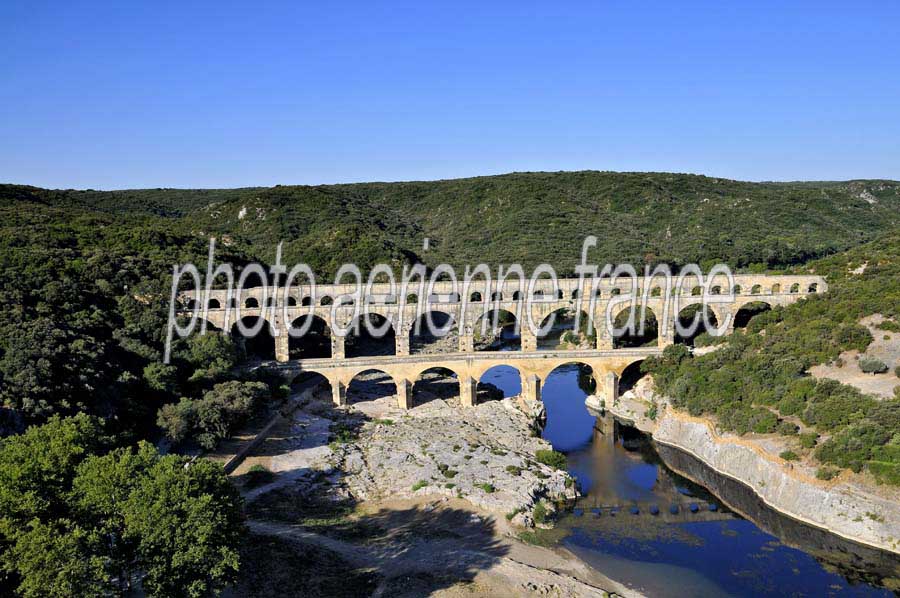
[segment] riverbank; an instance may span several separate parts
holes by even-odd
[[[767,506],[796,520],[839,536],[853,542],[893,553],[900,553],[900,497],[894,488],[876,487],[847,472],[829,481],[816,479],[814,465],[810,463],[786,461],[778,455],[789,448],[788,440],[772,435],[755,435],[739,436],[718,431],[713,421],[703,418],[697,418],[673,409],[667,400],[653,393],[651,379],[645,377],[631,390],[625,393],[614,404],[605,406],[614,416],[632,423],[639,429],[651,435],[656,442],[683,451],[719,474],[736,480],[754,492]],[[598,409],[599,403],[589,396],[588,405]]]
[[[519,539],[521,532],[551,516],[555,503],[573,500],[578,495],[569,473],[539,462],[538,453],[552,448],[534,432],[535,419],[541,415],[541,404],[527,405],[518,398],[486,401],[471,410],[459,407],[454,384],[433,383],[419,405],[407,412],[396,408],[396,398],[373,376],[354,395],[367,399],[344,409],[334,409],[326,392],[308,402],[274,428],[268,438],[257,446],[234,473],[245,498],[252,536],[248,554],[249,570],[266,569],[269,582],[255,577],[241,581],[234,595],[255,596],[275,578],[283,593],[295,583],[308,596],[311,581],[322,588],[321,595],[331,595],[343,585],[353,585],[361,595],[540,595],[579,596],[638,595],[587,566],[564,549],[529,544]],[[283,555],[275,561],[291,562],[296,551],[313,552],[322,566],[283,567],[271,561],[274,552]]]

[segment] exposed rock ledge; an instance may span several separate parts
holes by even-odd
[[[674,447],[692,455],[717,472],[737,480],[753,490],[767,505],[793,518],[856,542],[900,554],[900,502],[865,491],[862,487],[839,478],[831,482],[824,482],[815,478],[810,470],[795,466],[766,451],[764,444],[732,434],[718,432],[712,422],[706,419],[692,417],[671,407],[669,401],[652,393],[652,381],[645,378],[631,391],[625,392],[614,404],[605,406],[616,417],[633,422],[639,429],[652,435],[655,441]],[[589,397],[587,405],[598,409],[600,403],[593,397]],[[654,403],[657,407],[656,419],[650,419],[648,412]]]

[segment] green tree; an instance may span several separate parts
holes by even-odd
[[[173,456],[161,457],[129,497],[124,511],[126,535],[137,543],[140,562],[144,572],[143,587],[153,596],[184,596],[193,598],[214,594],[236,579],[239,566],[239,544],[245,533],[240,498],[236,490],[224,474],[220,466],[205,460],[198,460],[188,467],[186,459]]]
[[[46,524],[34,519],[21,531],[3,559],[9,564],[13,564],[18,579],[17,594],[26,598],[63,597],[82,598],[92,598],[106,594],[108,577],[104,569],[104,559],[91,551],[99,540],[96,533],[86,530],[67,520],[54,521]]]

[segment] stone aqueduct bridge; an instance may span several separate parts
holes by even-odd
[[[523,396],[539,400],[541,384],[557,366],[574,363],[590,365],[597,385],[597,394],[612,401],[617,395],[619,377],[627,367],[659,353],[675,340],[676,304],[679,311],[703,301],[702,291],[689,276],[680,290],[665,297],[657,285],[645,292],[644,279],[638,278],[638,295],[646,295],[641,303],[657,317],[659,329],[657,346],[617,349],[605,325],[597,326],[595,349],[538,351],[537,338],[525,321],[524,285],[517,279],[486,285],[484,281],[473,281],[464,302],[449,282],[435,282],[431,296],[420,298],[414,292],[399,306],[388,285],[374,285],[366,297],[357,296],[354,285],[317,285],[315,300],[308,296],[308,286],[277,290],[267,297],[264,287],[245,289],[234,298],[225,290],[183,293],[181,299],[188,309],[219,330],[228,332],[239,318],[264,318],[274,339],[276,363],[269,364],[290,379],[308,371],[322,375],[330,382],[335,404],[347,404],[346,390],[354,377],[365,371],[378,370],[390,376],[396,386],[400,408],[412,407],[412,385],[427,369],[444,368],[453,372],[459,381],[462,405],[475,405],[477,383],[486,371],[500,364],[515,367],[521,375]],[[345,358],[345,337],[331,333],[331,358],[289,359],[290,337],[286,330],[301,317],[315,315],[332,330],[332,326],[345,328],[365,312],[390,318],[395,332],[395,355]],[[746,304],[761,302],[771,306],[786,305],[813,294],[826,292],[828,286],[822,277],[811,275],[734,275],[733,301],[707,304],[719,324],[728,321],[728,333],[733,329],[734,318]],[[621,302],[631,289],[630,279],[613,286],[608,279],[584,280],[594,288],[579,295],[579,279],[560,279],[555,289],[548,278],[535,281],[531,318],[537,328],[551,312],[580,309],[593,322],[603,323],[609,302]],[[441,312],[452,318],[459,341],[458,352],[430,354],[410,354],[410,340],[417,317],[428,311]],[[488,308],[508,311],[521,321],[521,351],[475,351],[475,332]],[[712,294],[724,294],[725,277],[721,286],[714,279],[709,286]],[[613,311],[627,310],[629,303],[623,303]]]

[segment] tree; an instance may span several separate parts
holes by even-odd
[[[45,425],[31,427],[23,434],[4,439],[0,445],[0,533],[8,538],[15,529],[36,518],[45,520],[64,516],[67,511],[65,499],[78,465],[92,453],[98,452],[109,445],[110,439],[105,435],[101,420],[82,414],[69,418],[52,417]]]
[[[92,527],[102,539],[95,548],[96,552],[102,555],[105,566],[105,575],[120,593],[129,587],[138,562],[136,541],[125,534],[124,509],[131,494],[146,477],[149,470],[160,459],[156,449],[148,443],[140,442],[136,450],[120,448],[102,456],[91,456],[80,465],[73,483],[71,494],[73,509],[79,520]]]
[[[137,543],[139,558],[144,573],[143,586],[152,596],[184,596],[193,598],[216,593],[235,580],[239,566],[239,545],[245,532],[239,494],[218,465],[206,460],[198,460],[189,466],[185,458],[167,456],[159,459],[128,498],[124,511],[126,536]]]
[[[99,540],[96,533],[86,530],[67,520],[54,521],[46,524],[34,519],[22,530],[9,550],[6,560],[15,563],[15,570],[18,575],[17,593],[27,598],[42,598],[48,596],[82,597],[91,598],[105,594],[107,578],[102,557],[92,553],[92,548]]]
[[[177,456],[161,457],[150,443],[113,449],[98,419],[83,415],[63,419],[55,415],[45,424],[0,442],[0,563],[10,586],[0,585],[0,591],[13,589],[22,596],[93,596],[123,592],[138,575],[143,575],[143,587],[150,596],[213,596],[235,577],[238,566],[238,551],[244,532],[240,497],[220,466],[203,459],[193,462]]]
[[[887,372],[889,368],[884,362],[875,358],[867,357],[862,357],[859,361],[859,368],[865,373],[877,374]]]
[[[229,435],[235,426],[246,420],[253,412],[262,397],[268,395],[268,386],[261,382],[248,382],[230,381],[215,385],[198,400],[183,398],[176,404],[165,405],[159,411],[157,421],[159,426],[166,430],[167,436],[176,443],[193,437],[203,448],[212,449],[220,439]]]

